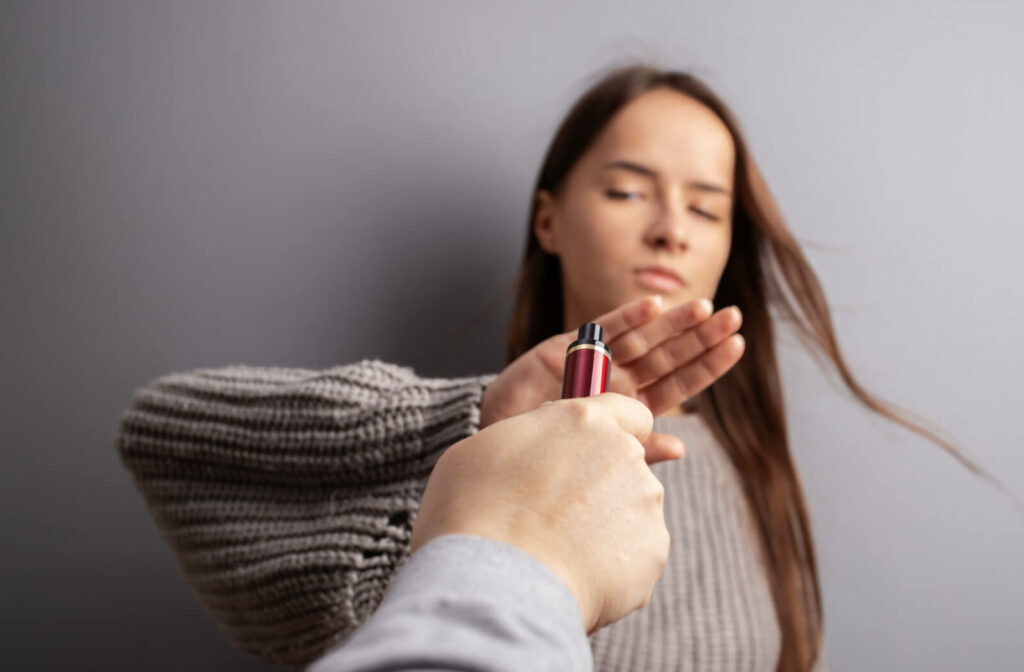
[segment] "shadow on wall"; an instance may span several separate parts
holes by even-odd
[[[403,192],[417,208],[416,222],[410,222],[408,208],[401,213],[402,225],[383,224],[369,241],[359,240],[360,250],[370,258],[382,259],[362,282],[357,312],[363,319],[358,329],[363,335],[357,358],[376,358],[414,368],[419,375],[452,377],[500,371],[503,366],[505,334],[514,296],[514,281],[525,234],[525,217],[504,216],[499,219],[494,213],[508,213],[511,209],[486,201],[487,190],[468,187],[466,192],[481,193],[482,197],[441,201],[436,198],[420,198],[416,192],[431,192],[419,180],[419,190]],[[339,333],[351,333],[352,325],[339,324]],[[338,285],[330,291],[351,292],[353,288]],[[352,361],[339,350],[338,362]]]

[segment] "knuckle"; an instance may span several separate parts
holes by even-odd
[[[652,425],[653,423],[653,414],[649,407],[638,398],[632,397],[628,397],[628,403],[632,404],[637,413],[644,417],[646,423]]]
[[[645,490],[653,498],[660,499],[664,497],[665,491],[665,486],[655,473],[648,468],[645,473]]]
[[[631,435],[623,434],[623,450],[625,457],[632,461],[640,461],[646,464],[646,450],[641,442]]]
[[[584,424],[591,421],[593,412],[589,405],[584,402],[577,399],[569,399],[562,406],[563,411],[571,422],[578,424]]]
[[[627,334],[624,344],[624,354],[630,358],[634,358],[647,351],[650,347],[644,335],[641,330],[635,330]]]
[[[614,394],[618,403],[615,413],[626,414],[635,421],[637,416],[643,417],[647,424],[653,424],[653,415],[649,407],[636,396],[614,393],[605,393],[608,394]]]
[[[652,489],[654,498],[658,506],[662,506],[664,502],[665,490],[664,485],[659,481],[655,478],[655,484]]]
[[[677,394],[683,398],[686,399],[693,395],[693,390],[687,378],[687,373],[685,369],[678,371],[672,375],[671,380]]]
[[[652,351],[652,366],[655,371],[660,374],[674,370],[676,363],[671,355],[666,348],[659,348]]]

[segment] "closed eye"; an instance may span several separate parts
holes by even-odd
[[[606,190],[606,195],[611,198],[618,200],[625,200],[631,197],[640,197],[643,195],[636,192],[628,192],[616,190]]]
[[[703,217],[712,221],[717,221],[720,219],[711,213],[695,207],[691,207],[690,210],[699,216]]]

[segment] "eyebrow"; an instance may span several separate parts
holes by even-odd
[[[653,169],[631,161],[625,160],[615,160],[604,165],[603,170],[617,168],[640,174],[649,177],[654,178],[658,178],[658,173]],[[732,197],[732,192],[719,185],[711,183],[699,181],[694,181],[686,185],[692,188],[710,192],[723,194]]]

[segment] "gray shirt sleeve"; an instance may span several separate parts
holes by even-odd
[[[577,601],[565,584],[541,562],[516,547],[500,541],[467,535],[447,535],[428,542],[412,556],[396,575],[376,613],[344,642],[334,648],[306,669],[310,672],[404,672],[413,670],[495,672],[528,670],[570,672],[591,672],[594,662]]]

